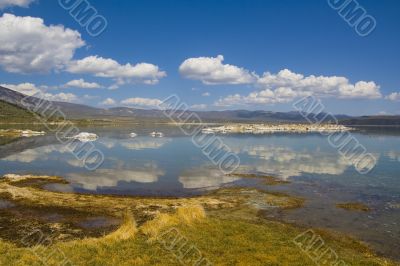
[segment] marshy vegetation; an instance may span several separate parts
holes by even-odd
[[[18,234],[3,236],[0,242],[0,265],[40,265],[42,261],[49,265],[56,265],[64,261],[76,265],[181,265],[182,259],[188,266],[194,262],[190,256],[178,257],[177,252],[185,252],[166,247],[166,241],[173,241],[177,238],[167,236],[171,231],[175,232],[183,242],[178,245],[181,249],[195,247],[206,262],[215,265],[266,265],[264,263],[292,265],[310,265],[312,261],[292,241],[306,229],[274,221],[266,220],[260,213],[274,208],[287,209],[300,207],[305,200],[278,193],[273,194],[251,188],[225,188],[200,196],[189,198],[160,198],[87,195],[46,191],[43,187],[46,183],[60,182],[64,184],[65,180],[59,177],[33,176],[22,176],[10,175],[0,180],[0,199],[9,202],[8,208],[3,208],[2,212],[9,213],[11,219],[2,222],[2,226],[8,222],[12,224],[15,209],[28,208],[34,211],[44,210],[48,213],[55,212],[72,220],[93,217],[102,217],[119,220],[118,225],[110,226],[103,230],[103,235],[94,235],[80,228],[74,230],[81,230],[81,235],[68,235],[68,232],[62,232],[64,239],[55,237],[57,230],[62,231],[62,226],[73,230],[71,223],[38,220],[35,226],[25,228],[24,234]],[[364,245],[348,237],[319,230],[315,230],[324,240],[348,265],[396,265],[388,260],[378,257]],[[29,246],[25,245],[29,230],[36,230],[45,224],[53,226],[51,230],[42,230],[42,236],[48,241],[31,241]]]
[[[367,212],[371,211],[371,208],[364,204],[359,202],[350,202],[346,203],[340,203],[336,204],[336,207],[339,208],[351,211],[360,211]]]

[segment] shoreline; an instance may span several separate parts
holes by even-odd
[[[304,199],[294,197],[284,194],[278,194],[250,188],[223,188],[198,196],[179,198],[171,198],[116,196],[81,194],[62,192],[55,192],[44,190],[43,186],[47,183],[65,183],[66,181],[60,177],[52,176],[26,176],[10,175],[0,179],[0,200],[11,202],[20,208],[31,209],[31,212],[45,210],[59,212],[65,215],[72,215],[69,219],[78,221],[82,218],[103,217],[107,220],[114,219],[121,221],[118,225],[114,224],[100,230],[106,235],[102,237],[94,230],[81,230],[81,233],[73,234],[79,227],[65,226],[59,223],[45,222],[41,228],[52,228],[61,232],[55,236],[53,245],[64,249],[72,241],[86,246],[85,238],[90,237],[94,241],[104,241],[110,235],[116,234],[125,224],[127,211],[129,212],[136,227],[129,230],[143,232],[138,236],[129,236],[130,241],[138,241],[144,237],[149,230],[154,233],[153,225],[161,217],[169,221],[183,209],[191,217],[200,210],[202,222],[188,227],[185,217],[173,223],[175,227],[185,232],[195,231],[200,236],[207,233],[216,234],[212,232],[222,224],[226,225],[218,229],[228,234],[229,227],[234,227],[238,230],[243,230],[243,237],[254,237],[252,230],[260,230],[259,233],[266,234],[280,235],[286,239],[290,253],[297,254],[302,252],[292,245],[288,241],[306,229],[295,225],[290,225],[280,221],[273,221],[261,216],[260,212],[272,210],[288,211],[302,206]],[[347,236],[314,228],[312,229],[343,253],[342,256],[348,259],[346,253],[357,257],[357,261],[371,262],[384,261],[390,265],[390,260],[378,257],[368,248],[364,244]],[[228,252],[233,247],[223,245],[226,235],[221,240],[217,235],[217,243],[221,246],[219,252]],[[0,240],[0,251],[2,245],[9,245],[4,240]],[[198,239],[195,243],[202,243],[208,239]],[[208,254],[214,261],[219,259],[210,253]],[[270,240],[272,245],[279,245],[275,240]],[[233,260],[237,255],[233,250],[231,255]],[[246,241],[236,244],[245,246]],[[254,245],[266,244],[255,241]],[[18,252],[13,247],[9,252]],[[271,183],[271,176],[265,179]],[[254,178],[251,174],[246,178]],[[0,209],[4,213],[7,209]],[[16,237],[21,234],[15,232]],[[99,247],[97,242],[94,247]],[[40,222],[40,217],[36,219]]]

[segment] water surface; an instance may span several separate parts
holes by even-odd
[[[69,185],[53,184],[46,188],[58,191],[105,194],[168,196],[183,196],[199,194],[225,186],[249,186],[272,191],[281,191],[306,198],[305,208],[281,212],[265,212],[269,217],[299,224],[309,227],[320,227],[334,230],[353,235],[369,243],[380,253],[396,258],[400,258],[397,252],[400,248],[400,133],[397,129],[364,129],[353,134],[377,159],[377,164],[371,172],[365,175],[359,174],[351,163],[340,155],[328,142],[326,137],[316,134],[229,135],[220,136],[226,145],[239,156],[241,163],[239,172],[257,172],[270,174],[291,182],[290,184],[277,186],[267,186],[259,180],[226,176],[203,155],[201,150],[194,146],[190,137],[183,135],[177,127],[163,127],[134,125],[129,127],[109,127],[87,128],[83,130],[99,134],[99,139],[93,144],[106,155],[104,163],[94,171],[87,170],[55,137],[50,135],[12,140],[0,139],[0,175],[9,173],[28,174],[59,175],[69,181]],[[335,204],[345,202],[363,202],[372,208],[372,212],[354,212],[336,208]],[[148,136],[151,131],[163,131],[165,138],[155,138]],[[130,138],[131,131],[139,135],[135,138]],[[6,208],[8,203],[1,202],[1,206]]]

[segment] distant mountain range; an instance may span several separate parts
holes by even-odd
[[[120,119],[125,120],[148,119],[166,119],[162,110],[152,109],[153,110],[124,107],[118,107],[106,109],[93,107],[85,105],[63,102],[51,102],[55,107],[59,107],[67,117],[69,119]],[[252,122],[307,122],[299,112],[283,112],[261,111],[237,110],[227,110],[225,111],[196,111],[200,118],[208,122],[236,121],[241,122],[247,121]],[[345,115],[336,115],[336,118],[344,124],[353,125],[361,125],[365,124],[374,125],[400,125],[400,116],[373,116],[353,117]],[[20,93],[0,86],[0,101],[22,108],[27,107],[21,104],[21,100],[27,96]],[[30,97],[27,101],[29,105],[36,106],[40,99],[34,97]],[[316,117],[322,118],[326,115],[322,113]]]

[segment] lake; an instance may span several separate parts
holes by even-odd
[[[396,258],[400,258],[400,222],[400,129],[365,128],[352,133],[355,138],[377,159],[377,164],[372,171],[364,175],[357,172],[351,162],[342,157],[335,148],[331,147],[326,137],[318,134],[293,134],[283,133],[267,135],[220,135],[221,139],[240,159],[240,166],[236,171],[242,173],[261,173],[276,176],[291,183],[271,186],[258,179],[244,179],[222,173],[192,142],[190,136],[185,136],[177,127],[148,124],[114,127],[86,127],[81,130],[94,133],[100,137],[92,144],[104,154],[105,160],[99,168],[93,171],[85,169],[80,161],[52,135],[14,139],[0,138],[0,175],[11,173],[20,174],[55,175],[64,177],[70,184],[55,184],[47,185],[46,189],[67,192],[145,196],[171,196],[175,197],[197,195],[226,186],[248,186],[270,191],[278,191],[306,198],[306,205],[302,208],[281,212],[267,211],[263,214],[269,218],[297,224],[307,227],[318,227],[330,229],[352,235],[368,243],[380,253]],[[361,202],[373,209],[369,212],[357,212],[337,208],[336,203]],[[148,134],[153,131],[161,131],[165,135],[161,138],[154,138]],[[138,137],[130,138],[130,132],[135,132]]]

